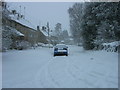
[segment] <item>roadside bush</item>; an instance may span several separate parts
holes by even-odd
[[[20,41],[17,41],[12,44],[12,48],[14,49],[21,50],[29,48],[31,45],[29,42],[22,40],[18,40]]]
[[[93,49],[98,50],[106,50],[108,52],[119,52],[120,50],[120,41],[114,41],[116,42],[107,43],[103,43],[98,46],[94,46],[96,47]]]

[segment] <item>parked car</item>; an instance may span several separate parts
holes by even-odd
[[[68,56],[68,47],[64,44],[57,44],[54,48],[54,56],[59,55],[64,55]]]

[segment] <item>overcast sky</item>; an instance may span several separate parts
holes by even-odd
[[[46,25],[47,22],[51,23],[50,24],[50,28],[53,29],[54,29],[56,23],[58,23],[58,22],[62,24],[62,29],[65,30],[63,29],[69,30],[69,19],[68,8],[71,7],[72,7],[72,5],[76,2],[23,2],[25,3],[21,2],[15,2],[11,3],[9,2],[11,8],[16,9],[20,12],[20,4],[22,8],[21,10],[22,14],[24,11],[24,7],[26,7],[25,14],[27,19],[33,23],[31,24],[34,24],[36,26],[40,24],[41,26]]]

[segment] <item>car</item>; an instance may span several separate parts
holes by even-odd
[[[54,56],[60,55],[64,55],[68,56],[68,47],[64,44],[57,44],[54,48]]]

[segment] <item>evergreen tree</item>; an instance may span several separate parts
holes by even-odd
[[[93,49],[95,46],[105,42],[109,42],[116,41],[120,40],[120,2],[87,2],[85,3],[80,3],[74,4],[72,8],[69,8],[70,23],[70,27],[73,36],[77,43],[78,41],[79,43],[79,38],[82,38],[83,47],[88,50],[91,49]]]

